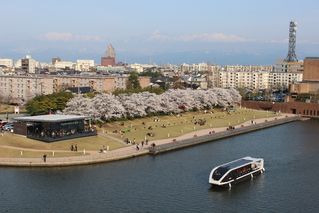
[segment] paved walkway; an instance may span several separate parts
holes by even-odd
[[[131,158],[136,156],[145,155],[149,153],[148,147],[153,143],[157,145],[172,143],[174,139],[178,140],[182,140],[192,138],[196,135],[199,136],[208,135],[210,131],[215,131],[215,133],[225,131],[227,131],[227,127],[221,127],[219,128],[213,128],[195,131],[175,138],[169,138],[160,140],[150,141],[148,145],[140,146],[140,150],[136,150],[136,145],[132,145],[103,153],[93,152],[95,151],[86,152],[90,155],[75,156],[69,157],[58,157],[52,158],[48,157],[46,163],[40,158],[0,158],[0,165],[7,166],[65,166],[86,164],[90,164],[104,162],[119,160],[127,158]],[[271,121],[276,119],[274,118],[281,119],[286,118],[286,116],[292,117],[297,115],[285,114],[280,114],[282,115],[270,118],[266,118],[254,119],[253,122],[258,124],[264,122],[266,120]],[[242,126],[253,125],[251,120],[249,120],[234,127],[238,128]],[[39,150],[44,152],[48,152],[52,151],[61,152],[61,150]],[[31,149],[23,149],[25,150],[36,151]],[[8,146],[7,146],[9,148],[13,148]]]
[[[116,141],[123,144],[127,145],[124,141],[120,139],[107,134],[102,132],[103,133],[99,133],[100,136],[110,139],[114,141]]]
[[[47,153],[49,152],[62,153],[60,152],[65,153],[74,153],[74,151],[64,150],[55,150],[41,149],[25,148],[18,147],[14,146],[2,145],[0,145],[0,148],[14,149],[15,150],[24,151],[41,152],[45,152]],[[87,151],[85,152],[89,154],[97,153],[94,151],[89,150]],[[82,151],[78,151],[79,153]]]

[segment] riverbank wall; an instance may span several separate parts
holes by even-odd
[[[186,139],[179,141],[175,141],[171,143],[159,145],[158,146],[150,147],[149,150],[150,154],[154,155],[166,152],[184,148],[197,145],[200,144],[210,142],[221,139],[251,132],[275,126],[280,125],[287,123],[301,120],[301,117],[297,116],[293,116],[291,117],[287,117],[270,121],[269,122],[266,118],[264,122],[250,125],[246,126],[241,126],[238,128],[228,130],[216,133],[212,133],[207,135],[199,136],[194,135],[194,137],[192,138]]]

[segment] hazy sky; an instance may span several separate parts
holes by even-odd
[[[119,61],[145,63],[149,62],[166,63],[183,63],[208,62],[222,64],[272,64],[277,59],[286,57],[288,45],[288,30],[289,22],[292,18],[298,22],[297,40],[297,57],[302,60],[305,56],[319,56],[319,0],[270,0],[264,1],[248,0],[104,0],[5,0],[0,3],[0,18],[1,22],[0,41],[0,57],[9,57],[17,59],[27,54],[32,54],[33,58],[44,61],[49,61],[53,57],[59,56],[66,60],[85,59],[95,59],[98,64],[100,56],[104,54],[107,44],[112,43],[115,48]]]

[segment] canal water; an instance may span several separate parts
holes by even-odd
[[[0,168],[0,212],[145,212],[318,212],[319,206],[319,187],[318,183],[319,173],[319,120],[314,120],[302,122],[296,122],[226,139],[156,156],[148,156],[115,162],[96,165],[63,168],[43,169]],[[208,183],[208,177],[212,167],[245,156],[264,157],[266,172],[253,180],[244,182],[232,187],[231,190],[213,190]]]

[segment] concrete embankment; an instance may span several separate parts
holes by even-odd
[[[149,154],[149,150],[145,149],[137,152],[131,147],[127,147],[129,149],[124,150],[117,151],[105,153],[100,153],[89,155],[78,156],[72,157],[67,157],[47,158],[46,163],[40,158],[0,158],[0,166],[7,167],[64,167],[69,166],[86,165],[102,163],[106,162],[110,162],[127,159]]]
[[[283,124],[295,121],[301,120],[301,118],[297,116],[292,116],[294,117],[287,117],[279,119],[275,119],[269,122],[266,118],[265,121],[261,123],[249,125],[247,126],[241,126],[237,128],[230,130],[214,133],[209,134],[201,136],[196,136],[195,134],[193,138],[192,138],[181,140],[177,140],[171,143],[164,144],[149,148],[151,154],[155,155],[161,153],[175,150],[196,145],[221,139],[234,136],[251,132]]]

